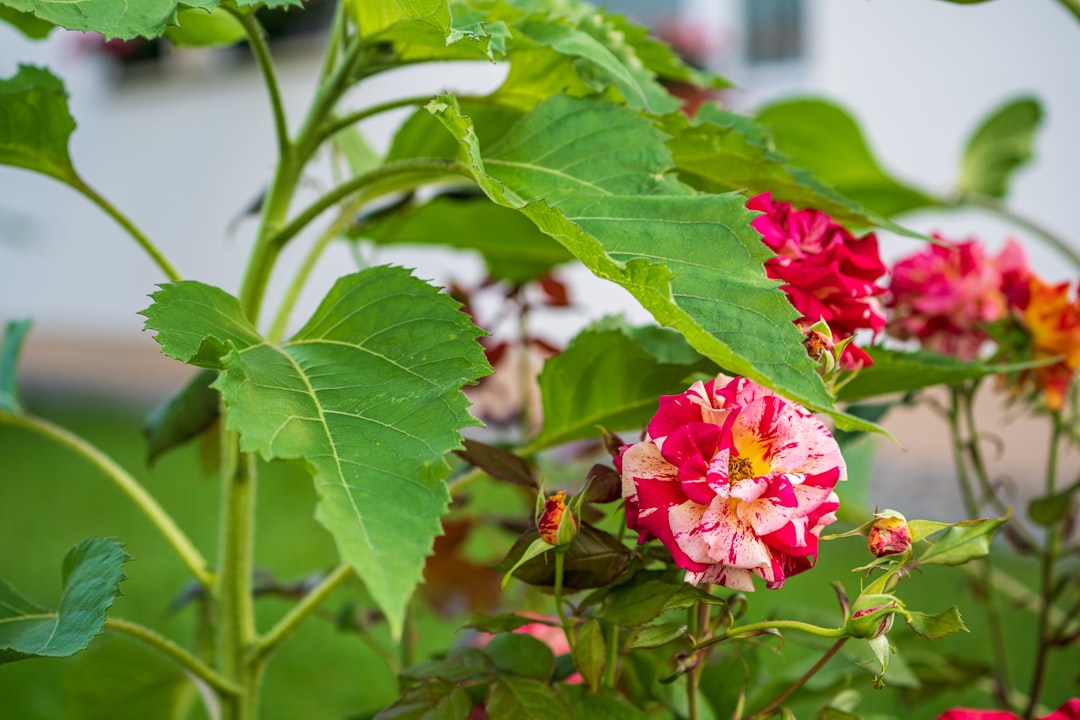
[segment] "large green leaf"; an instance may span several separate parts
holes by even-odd
[[[393,705],[377,714],[374,720],[468,720],[472,711],[473,703],[467,692],[460,687],[440,679],[433,679],[407,689]]]
[[[118,541],[108,538],[91,538],[78,543],[66,553],[62,568],[63,591],[56,611],[50,611],[23,597],[6,581],[0,578],[0,664],[33,657],[67,657],[86,648],[94,637],[102,631],[107,611],[119,593],[119,583],[124,580],[123,565],[129,558]]]
[[[624,286],[661,324],[677,329],[696,349],[732,373],[745,376],[815,409],[832,409],[832,400],[802,345],[802,336],[793,323],[797,315],[776,282],[767,278],[762,264],[772,255],[749,225],[752,217],[741,194],[701,195],[667,175],[672,166],[663,135],[646,119],[627,108],[598,100],[557,96],[540,104],[499,140],[482,151],[474,126],[447,97],[427,106],[461,142],[472,163],[476,180],[494,202],[518,209],[580,259],[596,275]]]
[[[0,81],[0,163],[39,172],[70,183],[77,179],[67,148],[68,140],[76,125],[68,110],[64,84],[47,70],[22,64],[14,78]]]
[[[850,402],[897,393],[906,393],[936,385],[949,385],[990,375],[1007,373],[1031,368],[1045,363],[1036,362],[1001,363],[985,362],[963,362],[952,357],[930,352],[906,352],[878,347],[866,348],[874,364],[861,370],[858,374],[842,387],[838,395],[838,400]]]
[[[380,35],[392,40],[402,37],[433,38],[437,41],[441,38],[444,45],[451,28],[451,15],[446,0],[346,0],[350,15],[357,25],[362,36],[366,37]],[[386,32],[391,29],[398,34],[392,35]]]
[[[660,328],[632,328],[617,320],[605,320],[589,327],[572,340],[564,352],[547,360],[539,379],[542,398],[544,423],[540,432],[529,445],[530,452],[599,434],[599,427],[618,430],[642,427],[656,411],[659,396],[685,391],[695,373],[716,373],[716,366],[696,353],[678,333]]]
[[[377,217],[351,233],[381,244],[434,244],[480,251],[491,276],[521,284],[546,274],[555,265],[569,261],[572,257],[563,246],[538,230],[534,224],[518,212],[493,204],[484,197],[461,197],[441,195],[426,203]]]
[[[28,38],[36,40],[46,38],[56,25],[36,17],[30,13],[19,11],[4,5],[0,5],[0,20],[14,27]]]
[[[108,39],[128,39],[138,36],[152,38],[161,36],[169,25],[177,25],[177,13],[187,8],[199,8],[209,11],[218,5],[219,0],[84,0],[0,0],[3,4],[69,30],[99,32]],[[301,7],[301,0],[236,0],[235,4],[240,7],[268,6],[272,8]]]
[[[529,678],[505,677],[496,681],[491,687],[486,704],[487,716],[492,720],[562,720],[571,716],[569,708],[550,686],[538,680]]]
[[[31,320],[14,320],[7,323],[4,334],[0,341],[0,411],[15,413],[21,410],[18,394],[17,374],[18,362],[25,339],[29,332],[31,325]]]
[[[1018,167],[1029,162],[1032,156],[1035,133],[1042,119],[1042,108],[1034,98],[1022,97],[1008,101],[984,119],[968,141],[963,157],[958,187],[961,192],[1001,198],[1006,195],[1012,174]]]
[[[672,151],[676,167],[682,179],[696,188],[709,192],[746,191],[752,193],[771,192],[775,199],[824,212],[836,219],[866,226],[875,225],[902,234],[915,237],[923,237],[841,195],[834,189],[819,181],[811,171],[792,166],[787,158],[771,149],[768,130],[748,118],[712,105],[703,105],[692,122],[679,113],[664,118],[664,129],[674,137],[667,144]]]
[[[855,120],[841,107],[825,100],[808,98],[782,101],[766,106],[755,118],[760,124],[770,127],[777,150],[790,157],[796,166],[813,169],[818,179],[869,210],[887,217],[935,204],[935,200],[924,193],[897,181],[883,170],[871,152]]]
[[[474,424],[461,388],[489,371],[476,337],[480,332],[449,298],[400,268],[377,267],[340,278],[308,322],[296,335],[278,347],[265,342],[242,314],[238,301],[220,289],[189,281],[164,285],[144,314],[167,355],[185,362],[223,370],[214,385],[224,396],[228,426],[240,432],[242,451],[301,462],[311,471],[319,497],[318,519],[334,535],[341,557],[355,568],[397,635],[401,630],[405,605],[418,582],[450,497],[442,481],[449,469],[443,455],[460,446],[459,428]]]

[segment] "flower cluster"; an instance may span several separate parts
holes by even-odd
[[[1017,715],[1008,711],[960,708],[954,708],[940,715],[936,720],[1021,720]],[[1044,716],[1036,720],[1080,720],[1080,699],[1074,698],[1062,704],[1056,711]]]
[[[932,245],[896,263],[892,270],[888,304],[892,312],[889,333],[902,340],[917,339],[922,348],[968,361],[974,360],[989,337],[986,331],[987,324],[1001,319],[1007,312],[1004,278],[1011,277],[1010,271],[1022,271],[1023,257],[1016,242],[1010,242],[997,258],[991,258],[976,240],[968,240],[950,245]],[[935,239],[946,242],[940,235],[934,234]]]
[[[845,464],[836,442],[825,426],[805,409],[748,380],[721,375],[708,382],[696,382],[681,395],[660,397],[658,413],[650,420],[646,441],[622,447],[615,461],[621,475],[628,526],[639,533],[639,543],[655,537],[666,546],[690,583],[714,583],[740,590],[754,590],[752,576],[762,577],[770,589],[780,588],[787,577],[809,569],[816,561],[820,531],[834,520],[839,501],[833,489],[846,475]]]
[[[887,271],[880,257],[876,237],[873,233],[857,238],[826,214],[815,210],[795,210],[789,203],[774,202],[769,192],[750,199],[746,207],[763,212],[750,225],[762,235],[763,242],[778,255],[765,263],[768,277],[779,280],[792,305],[802,315],[798,323],[804,331],[821,320],[827,323],[836,342],[853,336],[858,330],[867,329],[876,334],[884,328],[886,320],[881,299],[886,290],[875,282]],[[848,344],[840,359],[844,369],[854,369],[872,364],[870,357],[854,344]]]
[[[918,339],[922,348],[972,361],[989,338],[988,329],[995,322],[1012,328],[998,354],[1009,359],[1058,360],[1017,375],[1014,385],[1021,389],[1032,386],[1039,392],[1048,410],[1061,410],[1068,388],[1080,364],[1080,300],[1071,299],[1069,283],[1049,284],[1030,271],[1019,244],[1011,240],[997,257],[990,257],[975,239],[949,245],[930,246],[898,262],[894,267],[888,304],[894,315],[887,330],[898,339]]]

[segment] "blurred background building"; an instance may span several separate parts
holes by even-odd
[[[850,109],[882,164],[896,177],[945,195],[953,188],[965,139],[985,115],[1008,98],[1022,94],[1037,97],[1046,112],[1033,163],[1017,174],[1009,204],[1080,247],[1080,230],[1073,216],[1080,156],[1080,98],[1073,69],[1080,66],[1080,24],[1053,0],[999,0],[970,7],[936,0],[620,0],[607,5],[650,25],[696,62],[729,76],[739,87],[724,94],[723,103],[746,111],[779,96],[793,93],[822,95]],[[153,238],[183,275],[236,291],[255,227],[244,215],[266,183],[276,158],[267,95],[246,50],[178,51],[146,44],[104,47],[99,38],[58,31],[42,42],[30,42],[6,26],[0,26],[0,76],[11,77],[20,62],[48,65],[66,83],[77,127],[69,148],[79,173]],[[24,381],[37,392],[121,394],[142,405],[162,398],[189,373],[186,368],[160,357],[135,311],[146,306],[160,274],[121,230],[80,195],[45,177],[0,166],[0,320],[30,316],[37,322],[25,352]],[[318,12],[289,15],[274,46],[290,123],[294,127],[310,98],[319,60]],[[497,86],[504,72],[498,65],[475,63],[406,70],[375,78],[361,88],[364,103],[442,88],[473,92]],[[961,239],[975,234],[993,249],[1022,231],[982,214],[968,211],[948,214],[920,213],[902,219],[909,227]],[[646,317],[620,289],[577,272],[569,273],[576,294],[591,301],[577,326],[564,320],[552,332],[564,339],[576,328],[602,312],[625,310],[636,320]],[[418,268],[418,274],[443,283],[480,274],[476,260],[395,249],[377,258]],[[356,267],[356,257],[343,245],[327,253],[296,317],[305,317],[333,278]],[[935,445],[922,445],[919,419],[895,431],[909,451],[904,460],[947,471]],[[1030,238],[1025,238],[1036,270],[1053,280],[1075,277],[1075,270]],[[405,111],[374,118],[362,127],[375,148],[385,147]],[[885,236],[882,246],[887,261],[911,250],[911,241]],[[280,264],[295,264],[302,247],[292,247]],[[322,181],[315,171],[307,188],[314,197]]]

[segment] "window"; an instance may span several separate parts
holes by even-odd
[[[746,61],[751,64],[756,63],[798,59],[804,54],[804,13],[802,0],[744,0],[744,17],[746,24]]]

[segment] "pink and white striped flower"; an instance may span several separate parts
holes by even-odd
[[[628,527],[639,532],[639,543],[656,537],[669,549],[677,565],[687,570],[687,582],[720,584],[737,590],[752,591],[754,574],[764,579],[771,590],[781,587],[787,577],[809,569],[816,561],[820,531],[834,520],[839,503],[833,487],[846,477],[846,465],[829,430],[804,408],[748,380],[721,375],[706,383],[696,382],[682,395],[662,396],[644,442],[623,447],[615,461],[622,478]]]

